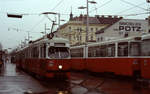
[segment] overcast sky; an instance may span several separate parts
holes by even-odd
[[[31,36],[32,36],[32,40],[34,40],[42,36],[42,33],[39,33],[44,31],[44,24],[47,24],[47,28],[51,28],[51,23],[44,15],[40,15],[40,13],[51,11],[52,12],[56,12],[61,14],[61,19],[68,21],[70,12],[71,12],[71,8],[72,6],[72,11],[74,15],[75,16],[79,16],[81,13],[84,14],[86,13],[86,10],[79,10],[78,7],[82,6],[86,6],[86,0],[0,0],[0,42],[3,46],[3,49],[8,48],[13,48],[18,45],[26,38],[27,38],[28,33],[26,32],[29,31]],[[89,4],[89,14],[90,16],[99,15],[121,15],[125,18],[130,19],[144,19],[149,16],[147,15],[149,14],[144,14],[142,13],[147,13],[148,8],[150,8],[150,4],[147,3],[146,0],[94,0],[98,3],[94,5],[93,4]],[[7,13],[20,14],[30,14],[28,15],[23,15],[23,19],[9,18],[7,17]],[[54,20],[57,19],[57,15],[56,17],[53,15],[49,15],[50,18]],[[130,14],[142,14],[140,15],[124,16]],[[19,31],[15,30],[13,28],[19,29]],[[62,25],[65,22],[61,22]]]

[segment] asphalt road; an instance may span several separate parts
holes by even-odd
[[[0,74],[0,94],[150,94],[150,87],[149,80],[146,80],[138,79],[138,81],[134,80],[130,78],[118,77],[113,76],[109,77],[108,76],[100,75],[94,76],[86,72],[82,73],[83,72],[72,72],[71,75],[71,79],[64,81],[66,80],[57,80],[53,79],[47,80],[42,79],[40,80],[35,78],[20,70],[16,69],[16,68],[15,64],[7,63],[5,63]]]

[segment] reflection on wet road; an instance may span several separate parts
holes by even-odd
[[[17,69],[16,71],[16,66],[14,64],[6,63],[3,67],[2,71],[0,75],[0,94],[24,94],[24,92],[30,91],[37,92],[41,92],[46,91],[46,88],[45,88],[41,85],[38,83],[39,82],[35,80],[31,77],[26,74],[26,73],[18,71]]]
[[[78,74],[78,75],[74,73],[74,77],[72,74],[72,80],[71,80],[73,85],[72,86],[72,93],[75,94],[150,94],[150,85],[146,83],[142,82],[138,82],[130,79],[128,78],[121,78],[115,77],[111,78],[107,77],[96,77],[88,75]]]
[[[28,94],[26,93],[24,92],[30,92],[29,94],[150,94],[150,85],[147,80],[147,82],[143,82],[142,80],[136,81],[132,79],[128,78],[110,77],[100,76],[93,76],[86,73],[76,72],[72,72],[71,75],[71,79],[69,80],[63,81],[65,80],[60,81],[53,79],[44,81],[46,80],[44,79],[38,80],[19,70],[16,70],[15,65],[16,64],[6,63],[0,75],[0,94]]]

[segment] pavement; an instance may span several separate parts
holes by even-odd
[[[33,77],[20,70],[16,69],[16,68],[15,64],[12,64],[8,62],[4,64],[2,71],[0,74],[0,94],[150,94],[150,87],[149,80],[145,81],[141,79],[135,80],[131,78],[117,77],[114,76],[110,77],[102,75],[98,75],[94,76],[86,72],[72,72],[71,74],[71,78],[68,80],[57,80],[53,79],[47,80],[40,80]]]
[[[36,80],[32,77],[25,73],[19,70],[17,70],[15,64],[12,64],[8,62],[9,63],[5,63],[1,71],[0,76],[0,94],[25,94],[27,92],[44,92],[48,90],[44,87]]]
[[[84,74],[84,75],[82,74],[72,73],[71,84],[73,84],[71,88],[71,92],[74,94],[150,94],[150,84],[148,82],[138,81],[134,80],[130,78],[122,77],[106,77],[102,75],[103,76],[98,75],[100,76],[95,76]]]

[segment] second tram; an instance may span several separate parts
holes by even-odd
[[[122,39],[118,39],[110,41],[101,42],[84,45],[79,46],[71,47],[71,51],[72,69],[79,70],[85,70],[83,69],[93,72],[98,72],[102,73],[103,72],[107,72],[112,73],[116,75],[133,76],[139,76],[145,78],[150,78],[150,57],[149,59],[150,53],[150,35],[144,35],[146,36],[138,37],[131,37]]]

